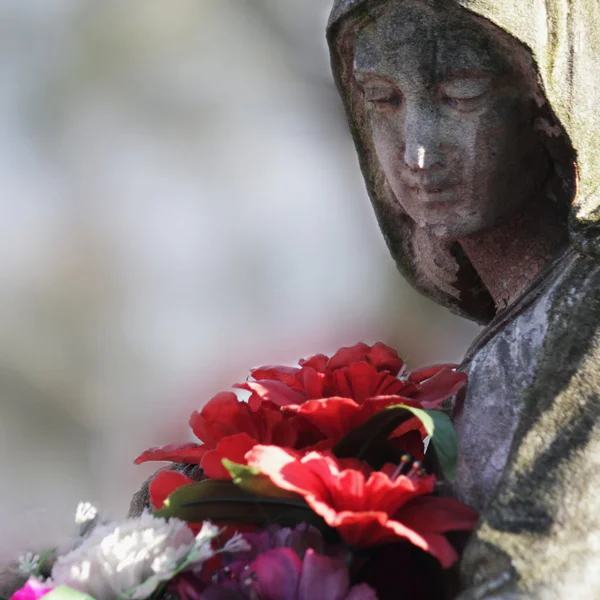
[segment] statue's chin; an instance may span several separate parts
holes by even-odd
[[[484,219],[477,219],[477,218],[458,220],[455,215],[450,215],[447,220],[441,219],[431,222],[425,222],[417,225],[421,228],[431,237],[447,243],[461,241],[483,234],[510,223],[510,218],[508,215],[504,218],[498,218],[496,222],[488,222]]]
[[[443,242],[454,242],[473,234],[475,232],[468,228],[450,226],[445,223],[435,223],[431,224],[425,224],[420,227],[432,238],[438,239]]]

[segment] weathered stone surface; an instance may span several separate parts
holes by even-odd
[[[530,598],[600,598],[600,373],[600,216],[598,150],[600,85],[595,74],[600,37],[598,0],[527,2],[520,0],[381,0],[338,0],[334,4],[327,30],[334,75],[347,112],[370,197],[389,248],[404,276],[420,291],[453,310],[488,325],[461,365],[471,376],[465,401],[455,409],[462,448],[456,494],[482,511],[482,520],[468,547],[462,565],[464,591],[460,600]]]

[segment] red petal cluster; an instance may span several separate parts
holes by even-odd
[[[169,461],[200,465],[208,478],[230,478],[222,463],[223,458],[245,465],[245,453],[258,444],[271,444],[296,450],[329,449],[349,432],[386,407],[399,404],[428,408],[439,407],[445,399],[459,392],[466,382],[466,375],[453,370],[454,365],[440,365],[426,368],[398,377],[405,364],[394,349],[380,342],[372,346],[359,343],[353,346],[342,348],[330,358],[320,354],[299,361],[299,367],[267,366],[251,370],[252,380],[233,386],[252,392],[248,402],[240,401],[233,392],[220,392],[206,404],[201,411],[192,413],[189,424],[201,444],[167,445],[148,449],[135,460],[136,464],[151,461]],[[410,449],[416,458],[422,458],[423,448],[414,434],[422,429],[417,419],[411,419],[392,435],[402,448]]]
[[[247,454],[248,463],[267,475],[278,488],[300,494],[310,507],[331,526],[337,529],[347,543],[356,548],[367,547],[406,540],[436,557],[445,569],[457,560],[457,553],[443,534],[448,531],[473,529],[477,520],[477,512],[451,498],[425,496],[433,491],[435,475],[393,476],[394,466],[389,465],[381,471],[374,471],[366,465],[350,464],[323,453],[313,452],[301,456],[275,446],[257,446]]]
[[[200,465],[208,478],[229,478],[229,474],[222,465],[223,457],[238,463],[245,463],[244,456],[255,444],[273,444],[291,448],[295,448],[315,444],[324,437],[302,417],[282,412],[279,407],[267,401],[247,403],[239,400],[233,392],[222,392],[213,397],[200,412],[196,411],[191,415],[189,423],[192,430],[203,444],[170,445],[152,448],[144,452],[135,460],[136,464],[154,460],[165,460]]]
[[[456,558],[442,533],[450,529],[468,528],[473,525],[474,513],[455,512],[453,501],[431,497],[416,499],[432,491],[434,476],[409,479],[403,475],[392,479],[383,472],[364,472],[365,467],[340,470],[340,460],[310,450],[329,450],[348,433],[385,408],[399,404],[428,409],[439,407],[445,399],[458,393],[466,382],[466,375],[454,370],[454,365],[436,365],[398,376],[405,365],[394,349],[381,343],[370,346],[361,343],[341,349],[330,358],[321,354],[299,361],[299,367],[267,366],[251,370],[252,380],[234,386],[252,392],[247,402],[240,401],[234,392],[219,393],[190,417],[190,427],[202,444],[170,445],[149,449],[136,459],[137,464],[151,460],[166,460],[200,465],[208,478],[230,478],[221,461],[226,458],[236,463],[257,465],[278,487],[299,493],[332,526],[336,527],[347,541],[356,546],[382,544],[402,537],[437,556],[444,565]],[[417,458],[422,458],[424,433],[420,422],[416,418],[406,421],[390,438]],[[159,508],[170,492],[192,481],[178,473],[163,471],[151,482],[150,491],[152,505]],[[432,519],[432,514],[443,514],[444,509],[458,519]],[[419,521],[419,515],[426,512],[431,525]]]
[[[360,403],[371,397],[382,395],[400,395],[403,391],[410,392],[416,389],[414,385],[397,377],[404,364],[394,349],[381,343],[370,346],[360,343],[352,347],[342,348],[330,358],[321,354],[299,361],[299,367],[267,366],[252,370],[251,375],[255,381],[240,384],[239,387],[252,391],[262,400],[268,400],[280,406],[303,404],[306,400],[334,397],[342,397],[351,398]]]
[[[365,422],[376,413],[390,406],[401,404],[427,409],[439,408],[444,400],[459,393],[466,383],[467,377],[464,373],[455,371],[455,365],[444,364],[432,366],[408,373],[402,378],[397,377],[404,364],[394,349],[381,343],[370,346],[360,343],[354,346],[340,349],[331,359],[321,354],[299,362],[300,367],[270,366],[253,369],[252,374],[253,380],[237,386],[252,392],[250,403],[268,402],[280,406],[283,412],[292,412],[305,418],[323,433],[332,446],[350,431]],[[415,419],[403,427],[403,432],[421,428]]]

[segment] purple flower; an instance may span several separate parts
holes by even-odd
[[[248,563],[252,561],[269,550],[282,547],[290,547],[302,560],[309,547],[320,554],[325,554],[339,558],[344,549],[341,545],[327,546],[323,537],[317,528],[302,522],[293,529],[277,525],[273,525],[265,530],[243,534],[244,540],[251,546],[247,552],[242,552],[231,556],[225,564],[237,563],[241,561]]]
[[[315,600],[315,598],[326,598],[330,600],[378,600],[374,590],[365,584],[350,587],[350,580],[346,564],[342,561],[318,554],[312,549],[306,550],[303,561],[290,547],[272,549],[259,556],[251,563],[236,563],[222,570],[218,575],[217,584],[209,587],[201,596],[201,600]]]
[[[52,585],[47,585],[34,578],[30,578],[23,587],[15,592],[10,598],[10,600],[37,600],[54,589]]]
[[[347,552],[341,544],[327,545],[318,529],[304,522],[293,528],[272,525],[265,530],[243,533],[243,540],[249,546],[247,550],[240,551],[229,554],[225,551],[222,555],[222,569],[212,574],[212,581],[207,571],[188,570],[181,573],[168,583],[167,589],[173,595],[182,600],[198,600],[211,598],[211,594],[217,594],[217,598],[246,599],[244,592],[239,590],[238,579],[244,575],[243,570],[260,556],[275,548],[289,547],[302,561],[309,547],[319,553],[338,558],[344,558]],[[210,587],[210,593],[207,589],[213,582],[220,585]],[[225,589],[229,590],[229,596],[225,595]]]

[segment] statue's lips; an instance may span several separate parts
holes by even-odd
[[[412,193],[427,203],[437,204],[437,203],[450,201],[454,195],[458,184],[431,184],[429,185],[409,186]]]

